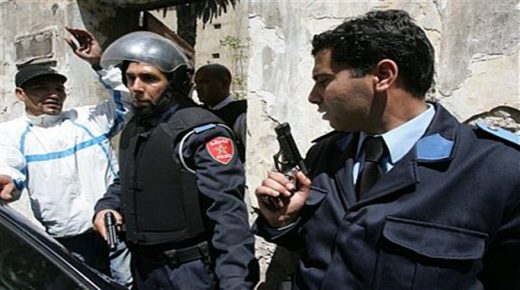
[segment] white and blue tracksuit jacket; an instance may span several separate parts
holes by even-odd
[[[119,131],[132,114],[128,91],[121,81],[121,73],[118,68],[99,72],[102,81],[107,88],[111,88],[112,98],[94,106],[84,106],[65,111],[57,116],[44,115],[35,117],[27,114],[7,122],[0,124],[0,174],[11,176],[15,182],[18,195],[25,190],[29,195],[32,209],[37,220],[41,222],[49,234],[56,237],[64,237],[78,235],[92,228],[93,207],[97,200],[102,197],[106,189],[118,172],[117,158],[109,140]]]

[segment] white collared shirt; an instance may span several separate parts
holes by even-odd
[[[414,118],[403,124],[381,135],[374,135],[374,137],[381,136],[389,152],[389,156],[385,156],[382,162],[383,168],[386,173],[393,168],[396,163],[410,151],[418,140],[423,136],[431,122],[435,114],[435,110],[433,105],[427,103],[428,109]],[[364,154],[361,149],[363,142],[368,135],[364,132],[361,132],[357,149],[356,160],[353,169],[353,176],[354,184],[356,184],[358,174],[362,169],[364,157]]]

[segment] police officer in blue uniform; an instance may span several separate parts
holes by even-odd
[[[246,207],[243,198],[245,184],[244,171],[232,139],[233,133],[221,120],[207,110],[196,106],[188,97],[191,76],[186,57],[174,43],[152,32],[133,32],[118,39],[107,48],[101,59],[101,66],[121,65],[126,84],[134,100],[136,115],[129,123],[122,133],[120,141],[120,178],[111,185],[105,197],[97,203],[94,224],[97,231],[106,237],[104,217],[107,212],[113,213],[119,226],[124,223],[126,242],[132,254],[132,271],[137,289],[253,289],[257,279],[257,262],[254,256],[254,238],[249,227]]]
[[[520,289],[520,167],[519,136],[501,131],[509,140],[499,137],[486,127],[474,128],[461,124],[441,104],[425,102],[425,95],[431,86],[434,72],[434,50],[423,30],[417,26],[406,12],[399,10],[371,11],[360,17],[349,19],[337,27],[314,36],[312,53],[315,59],[312,75],[316,82],[308,98],[336,131],[318,139],[305,158],[311,174],[306,176],[299,172],[294,183],[280,173],[271,172],[255,191],[259,199],[261,215],[255,225],[256,233],[284,246],[304,249],[294,280],[294,289],[374,289],[381,290],[424,289],[431,290],[490,289]],[[265,197],[278,199],[279,203],[273,207],[263,201]]]

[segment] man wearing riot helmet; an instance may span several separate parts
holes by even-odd
[[[106,50],[101,59],[101,66],[106,67],[117,65],[121,66],[126,84],[132,94],[136,115],[122,132],[120,143],[120,178],[110,186],[106,195],[97,203],[94,225],[101,235],[106,236],[103,218],[106,212],[113,212],[118,224],[124,224],[126,241],[132,253],[132,268],[136,289],[252,289],[258,278],[258,265],[254,255],[254,238],[249,229],[246,205],[243,201],[245,179],[243,166],[239,159],[231,130],[222,124],[221,120],[208,111],[195,105],[188,97],[191,81],[190,68],[186,57],[174,43],[154,33],[141,31],[127,34],[113,42]]]

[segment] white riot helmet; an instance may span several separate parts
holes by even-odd
[[[147,31],[137,31],[125,35],[117,39],[108,46],[102,55],[100,63],[102,67],[106,69],[110,66],[116,66],[125,61],[134,61],[147,63],[156,67],[165,73],[172,73],[181,66],[189,66],[188,59],[179,47],[172,41],[157,34]]]

